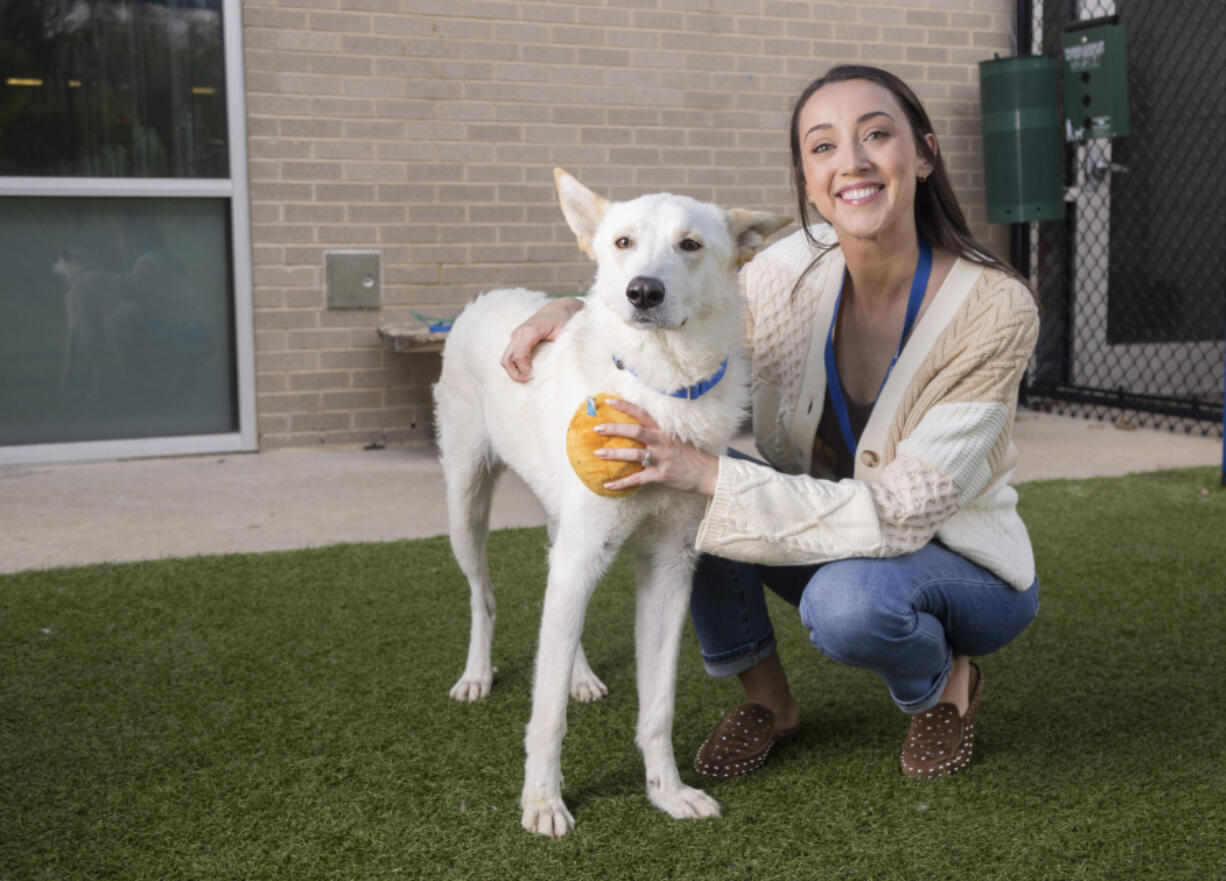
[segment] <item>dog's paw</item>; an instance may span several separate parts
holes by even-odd
[[[561,838],[574,827],[574,819],[560,798],[551,798],[532,803],[525,802],[521,823],[526,830],[553,838]]]
[[[576,700],[582,702],[590,702],[602,699],[608,695],[608,687],[594,674],[589,671],[586,675],[573,674],[570,689],[570,694]]]
[[[473,675],[465,674],[452,688],[449,693],[451,698],[460,702],[475,702],[487,696],[491,690],[493,675],[492,671],[481,674]]]
[[[721,809],[718,802],[701,790],[683,785],[671,790],[656,789],[648,785],[648,795],[653,805],[676,819],[696,819],[721,816]]]

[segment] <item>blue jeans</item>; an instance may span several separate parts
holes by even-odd
[[[818,650],[840,663],[872,670],[884,680],[893,699],[905,713],[923,712],[938,703],[950,671],[953,655],[984,655],[1004,647],[1024,630],[1038,611],[1038,582],[1019,592],[989,572],[934,541],[913,553],[885,559],[855,558],[808,566],[767,566],[737,562],[708,555],[699,557],[690,610],[708,672],[718,677],[740,674],[775,651],[774,631],[765,605],[764,584],[799,609],[801,620]]]

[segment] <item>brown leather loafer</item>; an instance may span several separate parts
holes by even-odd
[[[955,773],[970,763],[973,749],[975,717],[983,686],[983,675],[978,666],[971,661],[973,684],[966,714],[960,717],[954,703],[942,702],[929,710],[914,714],[901,754],[902,773],[911,777],[934,778]]]
[[[748,702],[732,709],[698,750],[694,763],[695,771],[704,776],[720,779],[747,773],[761,767],[773,747],[789,742],[797,736],[799,726],[784,730],[776,730],[774,713],[768,708],[755,702]]]

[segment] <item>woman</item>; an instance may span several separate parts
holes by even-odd
[[[609,486],[615,489],[656,482],[711,498],[697,538],[700,559],[690,608],[707,668],[714,676],[738,676],[748,701],[731,711],[699,751],[694,767],[709,776],[731,776],[759,767],[772,747],[795,737],[799,715],[777,652],[763,594],[764,583],[797,607],[815,646],[834,660],[877,672],[912,723],[902,746],[901,769],[909,776],[936,777],[958,771],[970,761],[983,674],[969,658],[994,652],[1019,635],[1038,611],[1037,584],[1029,539],[1007,482],[1017,458],[1011,437],[1018,385],[1036,341],[1038,318],[1034,300],[1023,280],[972,240],[949,182],[928,117],[913,92],[893,74],[870,67],[840,66],[808,86],[795,104],[790,132],[793,169],[803,229],[762,252],[743,272],[748,307],[755,440],[770,465],[733,456],[715,457],[663,436],[647,411],[623,405],[642,424],[597,426],[604,434],[637,438],[647,449],[607,449],[609,460],[649,460],[649,467]],[[553,303],[515,332],[502,361],[513,378],[525,379],[532,345],[553,336],[579,302]],[[808,227],[810,204],[829,226]]]

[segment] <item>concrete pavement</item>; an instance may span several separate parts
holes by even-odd
[[[0,467],[0,572],[203,554],[293,549],[347,542],[382,541],[440,535],[447,529],[442,480],[433,446],[370,451],[355,449],[306,450],[65,465]],[[1120,430],[1106,423],[1024,411],[1018,413],[1015,438],[1021,457],[1014,482],[1053,478],[1104,476],[1188,466],[1221,466],[1222,439],[1146,429]],[[512,474],[506,475],[496,493],[492,521],[493,528],[540,525],[544,514],[529,490]],[[751,452],[749,439],[741,437],[736,445]]]

